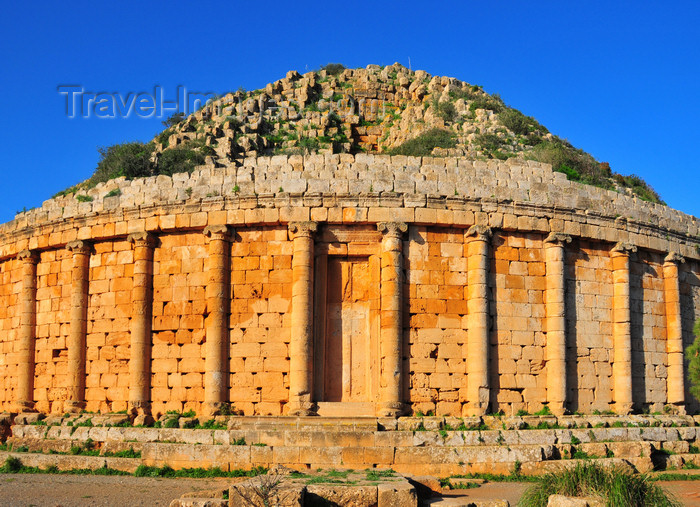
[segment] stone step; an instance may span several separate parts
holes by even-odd
[[[228,417],[228,429],[257,430],[273,430],[294,429],[301,430],[321,428],[334,428],[340,431],[354,431],[358,430],[375,431],[379,429],[379,425],[383,422],[396,422],[394,418],[386,419],[370,416],[362,417],[357,413],[340,414],[332,414],[322,417],[283,417],[261,416],[250,416]]]
[[[657,469],[667,470],[669,471],[690,472],[696,469],[700,469],[700,454],[680,453],[666,455],[661,452],[657,452],[654,456],[654,462]]]
[[[229,507],[230,504],[229,500],[213,498],[208,498],[189,497],[185,498],[180,498],[172,501],[169,505],[169,507]]]
[[[404,464],[451,463],[526,462],[558,459],[553,446],[532,444],[504,445],[392,447],[385,446],[345,445],[310,446],[298,445],[238,445],[163,441],[142,443],[125,441],[93,441],[90,448],[112,453],[129,450],[141,452],[142,458],[147,460],[164,461],[171,459],[193,461],[215,455],[226,456],[255,464],[276,463],[292,463],[297,460],[303,463],[315,463],[333,465],[340,465],[344,463],[357,463],[370,458],[372,462],[381,462],[391,459],[393,463]],[[23,447],[29,452],[58,452],[67,453],[77,446],[85,448],[88,440],[11,439],[12,449]]]
[[[374,403],[364,402],[317,402],[318,409],[317,412],[320,417],[346,417],[350,418],[355,417],[372,417],[373,419],[376,411],[376,406]]]
[[[485,483],[485,479],[477,478],[450,478],[449,482],[450,482],[451,489],[461,489],[460,486],[472,487],[483,484]]]
[[[227,446],[161,443],[149,444],[140,458],[124,458],[27,452],[0,452],[0,463],[10,456],[18,457],[24,465],[42,468],[56,466],[59,470],[109,468],[133,473],[140,464],[160,467],[166,465],[176,469],[185,468],[209,468],[218,467],[224,470],[247,469],[257,466],[269,467],[277,465],[302,471],[321,469],[343,469],[390,468],[404,475],[431,475],[439,477],[477,473],[510,475],[518,468],[523,475],[539,475],[591,461],[603,464],[613,464],[641,472],[650,472],[653,468],[652,458],[605,458],[590,460],[572,459],[568,460],[538,459],[541,450],[531,446],[527,449],[504,449],[500,456],[490,452],[472,455],[475,461],[471,462],[456,461],[465,454],[443,455],[414,453],[410,456],[385,456],[383,460],[376,460],[377,456],[358,455],[353,459],[352,453],[361,453],[361,449],[346,449],[338,448],[327,450],[320,449],[316,454],[301,454],[299,450],[283,448],[275,449],[250,446]],[[697,470],[677,470],[681,473],[697,473]],[[696,459],[698,455],[679,455],[685,458]]]
[[[688,477],[687,481],[688,480],[697,480],[698,477],[700,477],[700,469],[684,469],[680,470],[670,470],[654,471],[649,474],[653,477],[663,478],[665,476],[670,476],[682,475]]]
[[[450,497],[433,498],[425,500],[419,505],[429,507],[509,507],[510,505],[506,499],[484,498],[476,498],[469,496],[448,496]]]
[[[299,429],[323,426],[347,427],[392,430],[415,430],[420,424],[429,430],[450,429],[482,429],[503,430],[536,429],[542,425],[555,429],[628,428],[672,428],[700,426],[700,416],[664,415],[573,415],[561,416],[545,415],[452,417],[454,416],[419,416],[401,417],[397,419],[376,417],[372,414],[368,414],[367,407],[375,405],[370,403],[360,402],[320,402],[319,407],[328,412],[334,407],[338,407],[339,414],[320,417],[316,416],[299,417],[283,416],[216,416],[216,420],[224,423],[230,429],[295,428]],[[93,425],[120,425],[130,420],[127,414],[100,414],[88,413],[73,415],[47,415],[36,413],[24,413],[13,416],[8,413],[0,413],[0,424],[14,420],[14,424],[25,425],[42,420],[48,425],[91,420]],[[200,422],[209,419],[200,416]],[[165,418],[172,417],[166,413]]]
[[[522,463],[520,472],[524,475],[541,475],[547,473],[560,471],[562,469],[574,467],[578,464],[587,463],[595,463],[606,466],[608,465],[617,466],[633,471],[644,473],[652,471],[654,467],[651,457],[639,457],[635,458],[609,458],[587,459],[567,459],[543,461],[538,463]]]
[[[28,438],[45,438],[71,440],[118,441],[156,442],[161,441],[171,441],[206,444],[225,444],[242,439],[249,443],[262,443],[268,445],[296,445],[312,447],[342,445],[390,446],[395,447],[436,446],[539,444],[543,445],[600,443],[609,441],[618,442],[640,441],[669,443],[679,441],[695,442],[698,435],[697,427],[605,428],[558,430],[431,430],[381,431],[376,428],[376,419],[369,419],[364,427],[357,419],[350,422],[346,420],[321,422],[322,418],[316,418],[319,424],[312,427],[295,425],[253,429],[195,429],[139,427],[12,425],[12,440]],[[676,452],[682,452],[687,449],[670,449]]]
[[[689,454],[696,446],[698,426],[673,426],[673,419],[668,426],[636,427],[604,427],[565,429],[491,429],[455,430],[450,418],[408,418],[384,420],[370,417],[312,417],[286,418],[266,417],[215,419],[215,423],[228,423],[229,427],[242,423],[238,429],[198,429],[115,426],[90,426],[95,419],[90,413],[73,418],[51,417],[44,420],[35,417],[32,424],[13,424],[8,442],[16,451],[20,446],[29,451],[69,453],[73,447],[84,447],[89,443],[103,454],[132,450],[141,453],[143,463],[161,466],[167,464],[175,468],[225,466],[240,468],[283,464],[295,469],[386,467],[404,473],[446,476],[467,473],[487,473],[510,474],[519,462],[525,474],[541,473],[551,467],[548,463],[574,462],[571,458],[624,459],[628,465],[640,471],[669,467],[679,468],[698,459]],[[116,416],[104,418],[103,424],[119,420]],[[398,429],[414,425],[414,430]]]
[[[8,457],[15,457],[21,460],[22,465],[43,468],[55,467],[59,470],[88,469],[93,470],[105,467],[130,473],[134,472],[138,466],[142,464],[141,460],[137,458],[121,458],[97,456],[69,455],[53,454],[25,453],[0,451],[0,462],[4,463]]]

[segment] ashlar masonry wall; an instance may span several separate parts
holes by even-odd
[[[520,161],[492,164],[449,159],[331,155],[250,159],[241,167],[204,167],[189,175],[111,182],[90,191],[94,201],[81,203],[63,196],[0,227],[0,410],[53,412],[126,410],[155,415],[172,410],[214,414],[231,405],[246,415],[398,415],[407,411],[455,415],[540,410],[545,403],[553,412],[608,410],[698,410],[688,393],[682,351],[693,340],[692,328],[700,313],[700,254],[696,218],[607,191],[568,182],[545,166]],[[105,197],[118,186],[122,196]]]

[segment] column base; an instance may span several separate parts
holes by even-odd
[[[18,413],[32,413],[37,411],[35,408],[35,403],[32,401],[16,401],[12,406],[12,411]]]
[[[568,411],[563,402],[550,402],[546,405],[554,416],[560,416],[567,415]]]
[[[133,402],[129,402],[129,413],[134,416],[142,416],[146,415],[151,416],[151,402],[135,401]]]
[[[216,416],[221,415],[222,411],[222,407],[224,406],[225,402],[204,402],[202,406],[203,410],[203,415],[208,416]]]
[[[67,413],[73,413],[73,414],[82,412],[85,408],[86,404],[85,402],[77,401],[66,401],[64,404],[64,412]]]
[[[669,403],[664,406],[664,412],[673,415],[687,415],[685,403]]]
[[[148,426],[152,425],[155,421],[153,417],[149,414],[140,414],[135,416],[132,422],[133,426]]]
[[[300,417],[313,416],[318,416],[316,404],[311,402],[290,402],[288,411],[287,415],[292,416]]]
[[[617,415],[628,415],[632,413],[633,403],[625,403],[619,402],[621,403],[612,403],[611,410]]]
[[[468,403],[463,405],[462,412],[462,417],[467,417],[482,416],[487,414],[488,409],[488,405],[484,405],[475,403]]]
[[[377,416],[380,417],[397,418],[402,416],[406,414],[407,408],[405,404],[400,402],[390,402],[381,404],[377,412]]]

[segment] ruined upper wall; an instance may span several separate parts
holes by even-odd
[[[202,166],[195,172],[130,180],[121,178],[98,185],[85,194],[93,200],[81,203],[73,194],[45,201],[41,207],[20,214],[12,221],[0,226],[0,257],[12,256],[19,250],[10,243],[45,233],[44,226],[57,226],[65,231],[73,222],[122,220],[124,213],[142,218],[172,212],[177,208],[194,212],[218,209],[265,209],[299,207],[328,209],[354,207],[379,210],[387,208],[404,210],[398,218],[407,222],[464,225],[483,222],[491,226],[514,230],[559,231],[563,226],[557,220],[569,221],[584,226],[564,231],[579,236],[610,241],[629,241],[642,247],[660,251],[677,251],[687,257],[700,258],[699,222],[697,218],[662,205],[649,203],[627,195],[567,180],[564,174],[552,171],[551,165],[513,159],[487,162],[450,158],[334,154],[327,155],[258,157],[246,159],[243,165],[226,167]],[[477,214],[451,220],[420,209],[465,211]],[[285,222],[284,217],[267,214],[262,222]],[[351,222],[372,221],[372,217],[359,212]],[[517,221],[523,215],[547,221],[521,222]],[[317,214],[322,221],[335,221],[327,214]]]

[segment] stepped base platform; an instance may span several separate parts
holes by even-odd
[[[671,468],[682,470],[700,466],[698,417],[685,416],[545,416],[456,418],[446,417],[408,417],[396,419],[365,417],[263,417],[219,416],[207,420],[168,414],[155,423],[155,427],[134,427],[126,415],[83,414],[65,417],[52,416],[42,419],[39,414],[21,414],[12,419],[6,418],[4,450],[23,455],[23,463],[35,466],[53,465],[62,469],[106,466],[130,472],[140,465],[179,468],[219,468],[226,471],[279,465],[300,471],[323,469],[392,469],[399,473],[443,477],[476,473],[538,475],[586,458],[620,464],[641,472]]]

